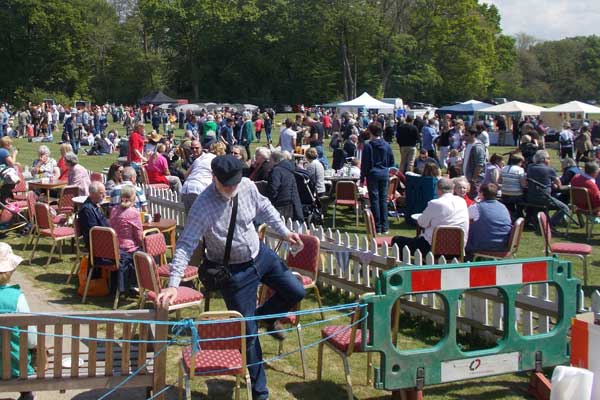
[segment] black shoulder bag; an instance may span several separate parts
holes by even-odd
[[[228,285],[232,276],[229,266],[229,261],[232,243],[236,220],[238,205],[238,196],[236,195],[233,199],[233,204],[226,242],[224,256],[222,264],[213,263],[205,259],[199,273],[199,278],[205,288],[209,291],[220,290]]]

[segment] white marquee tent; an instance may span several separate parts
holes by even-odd
[[[600,108],[589,104],[577,101],[572,101],[552,107],[541,113],[541,117],[546,124],[546,125],[559,130],[564,120],[581,120],[588,119],[590,114],[600,115]]]
[[[394,109],[394,105],[380,101],[376,99],[371,96],[366,92],[355,99],[337,104],[338,109],[342,112],[347,111],[357,112],[358,108],[371,109],[376,109],[380,112],[387,113],[393,113]]]
[[[540,115],[540,113],[548,109],[531,104],[515,101],[509,102],[481,109],[476,111],[476,115],[486,114],[501,115],[511,115],[519,117],[526,116],[535,116]]]

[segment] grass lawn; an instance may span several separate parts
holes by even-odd
[[[271,363],[267,371],[272,399],[336,399],[345,398],[343,367],[340,358],[326,348],[324,359],[324,382],[316,382],[317,347],[307,349],[307,362],[309,373],[307,380],[303,381],[299,354],[293,354],[279,361]],[[112,299],[93,299],[82,306],[74,284],[66,285],[65,281],[73,263],[73,258],[67,250],[63,260],[51,263],[47,270],[43,268],[51,243],[42,240],[36,258],[30,266],[26,261],[19,268],[41,287],[50,289],[54,301],[77,310],[111,309]],[[429,399],[519,399],[528,398],[526,394],[527,378],[526,374],[509,374],[475,381],[455,383],[426,388],[425,393]],[[435,329],[425,321],[405,320],[399,342],[403,348],[419,348],[428,347],[438,340]],[[351,364],[355,397],[362,399],[385,398],[388,394],[366,385],[366,356],[359,354],[351,356]],[[195,379],[193,387],[196,398],[231,398],[234,382],[227,378]],[[525,231],[518,254],[522,257],[542,256],[544,252],[542,238],[535,232]],[[89,169],[99,171],[114,161],[117,156],[88,156],[80,152],[80,163]],[[36,156],[37,144],[21,139],[15,142],[20,151],[18,161],[29,166]],[[600,255],[594,254],[589,263],[589,287],[585,288],[587,297],[600,283]],[[353,213],[342,210],[338,215],[337,227],[349,232],[365,233],[363,221],[356,229]],[[390,218],[391,235],[414,235],[414,227]],[[30,251],[22,252],[25,239],[13,233],[1,240],[9,242],[17,253],[28,259]],[[173,349],[169,354],[168,383],[174,383],[177,376],[176,362],[179,358],[179,351]],[[262,337],[265,360],[277,356],[277,343],[271,337]],[[308,345],[319,340],[319,325],[303,329],[304,343]],[[557,239],[563,241],[586,242],[584,229],[576,229],[566,238]],[[352,301],[327,291],[324,300],[328,306]],[[295,335],[292,331],[285,343],[284,352],[298,348]],[[305,309],[317,307],[313,294],[309,294],[301,307]],[[574,261],[575,276],[583,278],[581,262]],[[120,302],[120,308],[134,307],[134,298]],[[214,299],[211,309],[224,309],[224,303],[219,299]],[[302,318],[303,325],[318,319],[317,314]],[[59,157],[58,144],[49,144],[55,158]],[[552,150],[552,165],[558,168],[558,158]],[[508,152],[506,148],[492,148],[490,152]],[[194,317],[196,311],[186,311],[183,316]],[[331,226],[331,209],[327,216],[326,225]],[[277,115],[276,123],[280,122],[288,115]],[[399,158],[398,145],[393,145],[395,156]],[[594,236],[590,244],[598,245],[598,236]],[[274,128],[274,142],[278,140],[278,129]],[[331,324],[345,324],[347,320],[340,319]],[[335,313],[329,313],[326,317],[335,317]],[[119,126],[119,132],[125,131]],[[177,131],[178,136],[184,132]]]

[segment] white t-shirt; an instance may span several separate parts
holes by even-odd
[[[294,148],[292,145],[292,141],[295,141],[297,135],[295,131],[290,128],[287,128],[281,132],[280,140],[281,146],[281,151],[288,151],[292,153],[294,152]]]
[[[420,226],[424,229],[422,235],[431,245],[432,237],[434,229],[438,226],[445,225],[460,227],[464,233],[464,237],[468,239],[469,223],[469,214],[466,203],[461,197],[456,196],[451,193],[445,193],[441,197],[429,201],[427,206],[417,221]]]
[[[182,194],[198,194],[198,195],[212,183],[212,173],[211,162],[216,156],[212,153],[204,153],[193,162],[190,168],[191,172],[185,180],[182,189]]]

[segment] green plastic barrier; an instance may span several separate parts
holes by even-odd
[[[363,302],[367,304],[368,316],[362,331],[366,351],[381,353],[380,367],[375,369],[375,387],[383,390],[421,389],[425,386],[461,380],[521,371],[539,371],[543,367],[569,363],[569,351],[567,333],[577,309],[580,281],[573,277],[570,262],[551,257],[426,266],[403,266],[384,272],[377,283],[376,294],[364,297]],[[391,334],[392,307],[398,298],[405,295],[433,292],[442,297],[445,304],[446,319],[445,336],[433,347],[416,350],[402,350],[393,345]],[[456,341],[458,300],[466,290],[496,288],[502,292],[505,298],[503,336],[493,348],[466,352],[462,351]],[[558,300],[558,321],[550,332],[531,336],[523,336],[517,332],[516,300],[518,292],[526,285],[534,283],[555,283]],[[370,333],[369,343],[366,339],[367,328]]]

